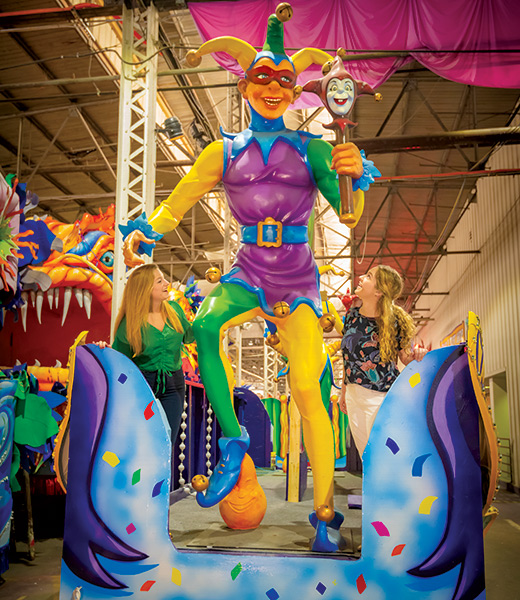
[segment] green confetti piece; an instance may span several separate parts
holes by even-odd
[[[141,469],[139,469],[135,471],[132,476],[132,485],[133,485],[137,484],[140,480]]]
[[[239,563],[232,569],[231,574],[232,581],[233,580],[235,580],[238,576],[241,571],[242,571],[242,567],[241,563]]]

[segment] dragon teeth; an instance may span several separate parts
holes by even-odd
[[[20,311],[24,331],[27,332],[27,311],[29,306],[29,302],[31,302],[36,311],[36,315],[39,323],[42,324],[42,310],[45,296],[46,295],[50,310],[58,309],[59,305],[60,287],[55,288],[51,288],[44,292],[30,290],[22,292],[21,297],[23,302],[20,307]],[[84,308],[88,320],[91,320],[93,295],[90,290],[79,288],[66,287],[63,294],[62,325],[64,324],[69,311],[71,299],[73,294],[80,308]]]
[[[36,309],[38,321],[41,325],[41,314],[43,302],[43,292],[39,291],[38,291],[36,295]]]
[[[26,332],[27,309],[28,305],[28,296],[27,292],[22,292],[21,295],[23,302],[22,306],[20,308],[24,332]]]
[[[64,290],[64,304],[62,318],[61,325],[63,326],[64,322],[65,322],[69,307],[72,294],[72,288],[67,286]]]
[[[79,288],[74,288],[74,294],[80,308],[83,308],[83,290]]]
[[[92,293],[88,290],[83,290],[83,301],[87,317],[90,321],[91,313],[92,297]]]

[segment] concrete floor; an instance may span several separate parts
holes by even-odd
[[[202,510],[197,507],[192,497],[185,498],[171,506],[170,527],[173,539],[179,548],[236,547],[256,549],[276,548],[285,552],[307,552],[309,532],[307,516],[312,506],[312,494],[309,488],[300,504],[289,504],[284,501],[285,482],[282,474],[259,475],[268,500],[268,511],[259,529],[252,532],[239,532],[227,530],[218,513],[218,507]],[[519,562],[520,540],[520,496],[501,490],[494,504],[501,513],[485,536],[485,553],[487,600],[520,600],[520,575]],[[3,576],[6,582],[0,587],[0,599],[5,600],[59,600],[59,580],[62,540],[50,539],[35,543],[36,557],[32,563],[23,558],[24,544],[17,543],[18,559]],[[361,511],[342,509],[346,517],[342,532],[348,541],[347,553],[357,556],[357,544],[360,539]],[[346,496],[359,490],[361,478],[345,473],[338,473],[336,479],[336,506],[346,507]]]

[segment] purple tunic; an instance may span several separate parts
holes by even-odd
[[[307,163],[306,155],[301,153],[291,144],[280,138],[273,145],[266,165],[263,159],[261,149],[256,142],[251,143],[235,158],[231,158],[232,141],[225,138],[225,165],[223,182],[228,198],[231,212],[241,226],[253,226],[269,217],[286,225],[307,226],[317,194],[317,188]],[[229,273],[222,277],[222,282],[239,284],[257,294],[262,309],[271,315],[274,303],[282,300],[288,303],[292,311],[301,303],[309,304],[318,315],[322,315],[319,288],[319,275],[312,251],[308,243],[291,244],[283,243],[279,248],[241,243],[233,267]]]

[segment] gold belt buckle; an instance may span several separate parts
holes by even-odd
[[[283,226],[281,222],[277,221],[270,217],[268,217],[263,221],[258,222],[257,227],[257,245],[267,247],[280,247],[282,244],[282,232]]]

